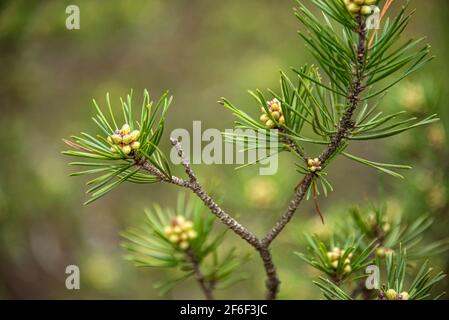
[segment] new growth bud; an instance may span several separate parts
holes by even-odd
[[[120,130],[116,130],[113,135],[107,137],[107,141],[111,144],[111,149],[110,147],[112,153],[120,153],[120,150],[123,154],[128,155],[136,151],[140,148],[140,142],[136,140],[140,137],[140,130],[135,130],[131,132],[130,126],[128,124],[124,124]]]
[[[317,158],[313,159],[308,159],[307,162],[308,167],[311,172],[316,172],[321,170],[322,169],[321,165],[321,161]]]
[[[128,124],[124,124],[121,129],[120,131],[122,134],[123,135],[129,134],[130,132],[130,126]]]
[[[268,111],[268,115],[265,109],[263,107],[262,110],[263,114],[262,115],[261,114],[260,121],[264,122],[266,127],[270,129],[274,129],[279,128],[285,124],[285,119],[282,108],[281,102],[277,99],[276,98],[272,100],[267,102]]]
[[[405,292],[400,293],[398,296],[398,300],[409,300],[409,293],[404,291]]]
[[[398,294],[394,289],[389,289],[384,292],[381,292],[380,295],[381,299],[384,300],[409,300],[410,296],[408,292],[404,291]]]
[[[353,270],[352,269],[350,265],[351,263],[352,253],[348,254],[347,258],[343,261],[340,262],[341,258],[345,255],[345,251],[337,247],[333,247],[332,251],[327,252],[327,257],[330,263],[331,267],[335,270],[337,270],[340,263],[343,265],[343,272],[345,273],[349,273]]]
[[[389,300],[396,300],[398,295],[397,296],[397,292],[393,289],[388,289],[385,293],[386,298]]]
[[[164,228],[164,232],[168,240],[176,246],[182,250],[189,249],[191,241],[197,237],[197,233],[193,228],[193,222],[189,220],[186,220],[184,216],[179,215],[174,217],[171,221],[170,225]]]
[[[359,13],[365,16],[367,16],[371,15],[374,11],[377,0],[343,0],[344,3],[348,11],[353,14],[359,14]]]
[[[385,256],[389,255],[393,254],[393,250],[388,248],[382,247],[380,247],[376,249],[375,253],[377,257],[382,258],[387,257]]]

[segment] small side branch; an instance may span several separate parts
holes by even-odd
[[[279,288],[280,281],[279,281],[269,248],[263,244],[255,235],[224,211],[203,188],[198,181],[189,161],[185,156],[180,143],[175,139],[171,139],[171,142],[177,151],[189,180],[185,180],[175,176],[167,177],[149,162],[144,160],[136,163],[140,167],[156,176],[162,181],[190,189],[209,209],[215,215],[227,226],[235,233],[247,242],[258,251],[262,260],[267,277],[266,285],[267,289],[267,299],[276,299]],[[197,279],[204,291],[206,289],[200,280],[202,278],[197,275]],[[211,291],[211,285],[207,288]]]
[[[167,177],[149,162],[144,160],[140,161],[136,161],[136,165],[146,170],[156,176],[162,181],[190,189],[209,209],[216,216],[235,233],[247,242],[257,250],[263,262],[267,278],[266,284],[267,290],[267,299],[276,299],[280,283],[273,261],[269,247],[272,242],[281,232],[290,221],[304,198],[314,179],[314,173],[310,173],[306,175],[297,187],[286,211],[281,217],[273,228],[265,237],[260,240],[246,228],[224,211],[203,188],[198,181],[189,161],[185,155],[178,140],[171,138],[171,143],[176,149],[186,173],[188,177],[188,181],[175,176]],[[329,144],[322,153],[319,158],[322,164],[325,164],[335,153],[340,147],[350,132],[354,127],[354,123],[352,119],[354,113],[360,101],[360,95],[363,91],[364,69],[366,62],[366,49],[367,36],[364,18],[360,15],[357,16],[359,41],[356,49],[357,53],[357,61],[355,65],[354,78],[348,89],[348,106],[339,123],[337,132],[332,136]],[[285,141],[292,150],[305,160],[307,156],[291,141]],[[204,278],[197,274],[197,279],[203,288]],[[203,291],[208,288],[204,287]]]
[[[363,84],[366,59],[367,33],[364,18],[360,15],[357,16],[357,32],[359,36],[359,40],[356,48],[357,60],[355,66],[354,78],[348,89],[348,103],[347,108],[340,121],[337,132],[332,136],[329,144],[318,158],[323,166],[334,154],[340,147],[350,132],[354,127],[354,123],[352,119],[354,113],[360,101],[360,95],[364,89]],[[313,180],[313,173],[306,175],[296,189],[292,199],[286,211],[281,217],[274,228],[262,240],[263,245],[268,246],[279,234],[285,227],[291,219],[302,201]]]
[[[297,209],[304,198],[313,180],[313,174],[311,173],[306,175],[302,181],[298,186],[295,191],[294,195],[285,213],[281,217],[278,221],[275,226],[262,240],[263,245],[269,246],[271,243],[279,234],[282,231],[292,218]]]
[[[195,276],[195,277],[201,288],[207,300],[214,300],[213,291],[213,289],[211,283],[207,280],[202,272],[201,273],[199,262],[195,254],[192,249],[189,248],[186,252],[186,255],[192,266]]]
[[[190,180],[187,184],[183,183],[182,184],[196,194],[199,199],[208,207],[211,212],[215,215],[226,225],[233,231],[238,235],[245,240],[250,244],[257,249],[260,247],[260,242],[254,234],[253,234],[236,220],[223,210],[214,200],[203,188],[199,183],[192,169],[188,159],[185,156],[181,146],[179,142],[175,139],[171,139],[172,144],[176,149],[184,167],[187,175],[189,176]]]

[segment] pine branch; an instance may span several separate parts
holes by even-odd
[[[322,165],[326,163],[342,145],[345,139],[355,125],[352,119],[354,113],[360,101],[360,95],[363,91],[364,67],[366,62],[365,58],[366,54],[366,44],[367,36],[364,18],[360,14],[356,16],[357,22],[357,31],[359,39],[357,49],[357,63],[355,66],[354,78],[349,89],[348,100],[348,106],[340,121],[339,127],[336,134],[333,135],[329,144],[319,157]],[[316,174],[314,173],[308,173],[303,179],[296,189],[292,200],[291,200],[287,210],[267,236],[262,239],[262,243],[267,246],[274,240],[290,221],[298,208],[311,184]]]
[[[266,284],[267,290],[267,299],[272,300],[276,299],[278,291],[279,291],[280,281],[277,275],[276,267],[274,265],[271,253],[267,245],[262,244],[260,249],[258,251],[263,262],[265,270],[267,277]]]
[[[184,153],[179,142],[175,139],[171,139],[172,144],[176,149],[187,174],[189,181],[184,180],[177,177],[168,178],[146,161],[140,164],[144,169],[157,176],[163,181],[187,188],[197,195],[210,210],[214,214],[226,225],[233,231],[256,249],[264,263],[264,267],[268,278],[266,284],[268,290],[267,295],[267,299],[275,299],[278,291],[280,282],[278,278],[269,248],[272,242],[286,226],[292,218],[300,204],[304,198],[315,176],[315,173],[310,173],[306,175],[298,186],[287,210],[274,227],[261,241],[246,228],[228,214],[222,209],[216,203],[204,190],[198,182],[189,162]],[[358,63],[355,67],[354,78],[349,90],[348,99],[348,107],[341,119],[339,127],[336,134],[332,137],[331,141],[319,158],[323,165],[339,148],[346,137],[355,124],[352,120],[354,112],[360,101],[360,95],[363,90],[362,82],[364,77],[363,72],[365,62],[366,48],[366,33],[365,22],[362,16],[358,14],[357,19],[357,32],[359,36],[359,40],[357,50]],[[305,156],[297,147],[292,149],[301,156]],[[289,143],[295,145],[290,140]]]
[[[235,219],[225,212],[203,188],[199,182],[191,166],[189,161],[186,157],[179,141],[172,138],[171,142],[176,149],[181,160],[181,162],[189,179],[188,181],[175,176],[168,178],[150,163],[146,160],[138,161],[136,164],[154,175],[160,178],[161,181],[169,183],[189,189],[208,207],[210,211],[235,233],[257,250],[262,260],[267,277],[266,285],[267,289],[267,299],[276,299],[277,293],[279,289],[280,282],[272,258],[271,253],[267,245],[263,244],[257,237]]]
[[[199,262],[195,254],[191,248],[190,248],[186,251],[186,255],[190,262],[191,262],[193,270],[195,274],[195,277],[201,288],[207,300],[214,300],[213,291],[213,287],[211,283],[207,281],[204,275],[201,271],[199,266]]]
[[[379,119],[379,115],[368,118],[372,111],[362,110],[356,122],[353,118],[359,103],[382,93],[430,60],[427,46],[400,60],[402,50],[414,47],[419,41],[407,45],[398,51],[387,53],[409,20],[409,16],[404,16],[404,8],[381,38],[373,42],[373,46],[368,45],[365,18],[360,7],[352,11],[331,1],[312,0],[323,12],[333,18],[343,26],[344,38],[336,37],[330,22],[325,28],[302,4],[297,16],[316,38],[301,34],[331,82],[331,87],[323,84],[317,68],[313,66],[296,71],[299,80],[297,88],[283,73],[281,77],[282,96],[277,96],[268,102],[260,91],[252,92],[264,112],[260,119],[264,126],[223,98],[223,105],[229,109],[240,119],[237,123],[240,128],[262,130],[278,129],[282,146],[277,152],[289,150],[303,160],[307,166],[297,165],[304,176],[296,188],[287,209],[267,235],[259,238],[220,207],[199,182],[179,142],[171,139],[187,175],[186,179],[171,175],[169,161],[158,146],[164,130],[166,114],[172,99],[166,92],[152,109],[149,93],[145,91],[140,121],[133,121],[131,95],[122,104],[125,124],[119,129],[112,113],[108,95],[107,100],[112,120],[111,124],[94,101],[98,113],[93,120],[107,138],[100,134],[96,138],[85,133],[72,137],[75,142],[65,142],[74,150],[63,152],[68,155],[89,159],[89,162],[75,162],[71,164],[92,167],[73,175],[102,174],[86,184],[93,185],[87,192],[93,195],[87,203],[91,203],[108,193],[125,181],[136,183],[147,183],[164,182],[188,189],[225,225],[254,248],[260,254],[266,274],[267,299],[276,299],[280,283],[269,247],[290,221],[304,198],[308,198],[313,184],[320,178],[325,195],[332,187],[325,178],[326,172],[321,172],[337,154],[341,154],[347,145],[347,140],[363,140],[378,139],[395,135],[416,127],[436,121],[435,115],[414,124],[408,123],[416,119],[403,120],[394,124],[389,123],[396,115],[387,116]],[[195,276],[207,298],[212,299],[213,282],[211,277],[202,273],[200,269],[201,253],[188,249],[184,252],[194,269],[189,276]],[[392,74],[408,64],[409,68],[401,77],[387,87],[367,97],[361,97],[364,89]],[[405,169],[409,167],[374,162],[343,153],[347,157],[392,175],[400,176],[387,168],[391,167]],[[320,155],[313,159],[308,157],[299,142],[327,145]],[[304,124],[309,124],[320,139],[311,139],[303,136],[301,130]],[[178,261],[162,256],[154,256],[163,266],[174,266]],[[332,282],[333,289],[326,294],[344,299],[349,298]],[[329,111],[326,97],[319,90],[326,90],[336,95],[330,98],[332,107]],[[339,264],[338,268],[340,275],[344,266]],[[367,55],[368,48],[370,52],[369,62]],[[354,267],[362,265],[354,262]],[[239,137],[230,136],[237,141]],[[321,282],[322,289],[327,286]],[[180,246],[184,251],[188,247]]]

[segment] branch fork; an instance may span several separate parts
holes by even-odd
[[[178,140],[171,137],[170,142],[176,150],[188,179],[186,180],[175,176],[167,177],[149,162],[145,160],[136,161],[136,165],[158,177],[161,181],[189,189],[208,207],[210,211],[235,233],[253,247],[259,254],[262,260],[267,278],[266,282],[267,294],[267,299],[276,299],[280,283],[272,257],[270,249],[271,244],[291,220],[314,180],[315,173],[311,172],[305,176],[296,188],[292,198],[285,212],[266,235],[260,239],[221,208],[205,190],[199,182]],[[348,106],[340,121],[337,132],[331,137],[331,141],[318,158],[323,166],[337,151],[354,127],[353,115],[360,101],[360,95],[364,89],[363,85],[366,50],[367,34],[364,18],[360,14],[356,18],[358,24],[357,31],[359,38],[357,49],[357,63],[354,67],[354,78],[348,89]],[[198,267],[195,271],[197,279],[208,299],[213,299],[212,295],[205,283]],[[295,152],[301,157],[305,159],[305,155],[299,147],[292,141],[287,141],[291,151]],[[192,264],[195,261],[190,254]]]

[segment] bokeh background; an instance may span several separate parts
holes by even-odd
[[[104,105],[104,94],[109,91],[114,105],[119,108],[119,98],[133,89],[137,100],[145,87],[156,97],[168,88],[176,96],[169,117],[167,135],[174,128],[192,128],[192,120],[201,120],[204,128],[231,128],[233,119],[230,113],[215,102],[224,95],[254,116],[259,112],[246,89],[278,88],[279,71],[312,61],[296,32],[300,27],[292,12],[294,1],[246,0],[211,1],[207,0],[87,0],[61,1],[1,0],[0,5],[0,129],[0,299],[27,298],[96,298],[161,299],[153,284],[168,276],[171,271],[155,269],[137,269],[124,259],[118,232],[143,221],[143,209],[156,202],[164,206],[172,206],[179,190],[169,185],[134,186],[126,183],[106,197],[88,206],[81,205],[85,200],[84,178],[69,178],[68,159],[59,153],[65,148],[60,138],[95,128],[89,118],[93,115],[92,97]],[[311,283],[318,274],[293,255],[293,251],[304,249],[299,239],[303,231],[327,233],[339,219],[344,219],[350,206],[386,201],[392,214],[405,214],[410,220],[423,213],[430,213],[438,221],[425,237],[428,242],[448,236],[448,177],[449,173],[448,148],[449,119],[447,100],[449,42],[447,38],[449,2],[444,0],[412,1],[417,12],[406,34],[416,38],[426,34],[438,59],[392,91],[382,106],[385,110],[406,109],[417,116],[437,112],[442,119],[440,123],[408,133],[387,142],[355,143],[352,148],[358,154],[375,160],[394,161],[413,165],[414,169],[405,173],[406,180],[399,181],[343,159],[336,161],[329,176],[336,190],[326,199],[321,199],[322,210],[326,216],[326,225],[322,226],[310,203],[304,203],[284,234],[273,244],[273,253],[282,282],[281,298],[292,299],[320,298],[319,290]],[[258,177],[256,167],[235,172],[233,166],[194,166],[201,178],[212,191],[223,196],[223,206],[260,234],[264,234],[282,212],[300,177],[293,170],[291,157],[281,156],[281,169],[275,177]],[[250,275],[248,280],[216,295],[220,298],[263,298],[264,275],[257,256],[241,268]],[[81,290],[68,291],[65,287],[65,269],[70,263],[81,267]],[[81,29],[69,31],[65,27],[65,7],[70,4],[79,5],[81,12]],[[177,288],[165,298],[202,298],[197,283],[190,281]],[[435,268],[449,271],[449,260],[447,254],[431,258]],[[233,235],[229,234],[227,244],[236,244],[244,254],[252,250]],[[442,289],[449,289],[446,281]]]

